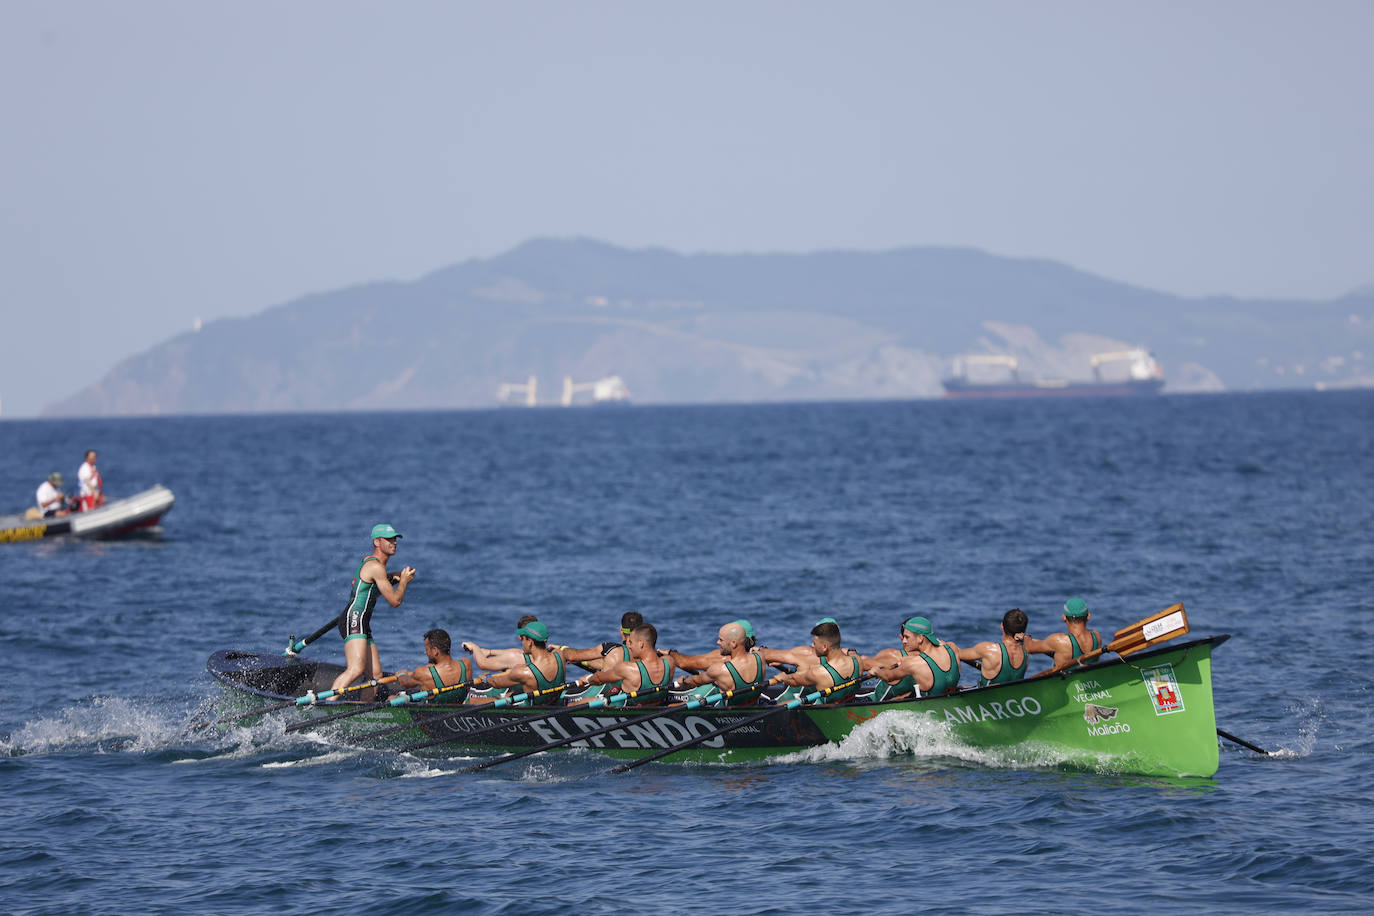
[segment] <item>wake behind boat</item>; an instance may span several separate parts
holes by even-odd
[[[170,489],[158,484],[151,488],[129,497],[109,501],[97,508],[61,516],[32,519],[21,514],[0,516],[0,543],[33,540],[56,537],[104,538],[119,537],[154,528],[174,504],[174,495]]]
[[[1211,651],[1229,637],[1218,635],[1132,653],[1129,660],[1103,660],[1047,675],[912,700],[874,703],[869,700],[796,707],[682,708],[578,708],[473,706],[437,701],[382,705],[346,700],[328,704],[300,704],[306,715],[320,718],[319,729],[339,729],[348,736],[390,725],[389,746],[434,743],[427,752],[447,757],[467,751],[516,752],[560,742],[620,758],[637,758],[691,741],[697,742],[670,755],[673,762],[752,762],[844,740],[860,725],[883,715],[917,716],[936,724],[956,741],[979,749],[1012,749],[1028,757],[1091,770],[1159,776],[1212,776],[1218,768],[1219,754],[1212,695]],[[286,705],[310,691],[325,691],[344,667],[338,664],[228,650],[211,655],[206,669],[226,687],[226,708],[241,714],[257,705]],[[323,722],[343,710],[358,712],[335,725]]]

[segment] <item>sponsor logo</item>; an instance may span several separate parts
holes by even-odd
[[[1171,663],[1155,667],[1142,669],[1141,673],[1145,686],[1155,710],[1156,715],[1163,715],[1185,711],[1182,695]]]
[[[1100,724],[1116,718],[1119,712],[1119,708],[1089,703],[1084,706],[1083,718],[1088,725],[1087,732],[1090,736],[1098,737],[1130,733],[1132,729],[1128,722],[1112,722],[1108,724]]]
[[[688,716],[679,721],[667,717],[640,722],[637,717],[622,717],[617,719],[624,727],[570,743],[569,747],[590,747],[601,748],[614,747],[643,750],[664,748],[696,738],[718,727],[738,721],[740,717],[721,717],[711,721],[698,716]],[[553,718],[530,724],[530,728],[546,742],[557,741],[612,724],[610,717],[589,717],[572,716]],[[725,738],[719,735],[699,743],[701,747],[724,748]],[[735,729],[740,733],[755,729]]]
[[[1162,636],[1183,628],[1185,624],[1182,612],[1175,612],[1164,617],[1146,624],[1142,629],[1143,634],[1146,640],[1152,641]]]
[[[0,530],[0,542],[15,542],[42,538],[46,532],[47,524],[42,524],[10,529]]]
[[[1098,700],[1108,699],[1112,697],[1110,690],[1104,689],[1099,681],[1089,679],[1073,683],[1072,688],[1075,692],[1074,701],[1085,703]]]
[[[1040,716],[1043,707],[1033,696],[1024,698],[983,704],[958,706],[946,708],[944,712],[946,721],[955,724],[966,724],[992,720],[1022,718],[1028,716]]]

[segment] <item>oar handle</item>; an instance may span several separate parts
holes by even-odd
[[[402,694],[395,698],[381,702],[366,704],[359,707],[289,725],[285,728],[285,732],[294,732],[374,710],[394,706],[399,706],[417,699],[430,698],[450,691],[472,686],[480,681],[479,679],[445,686],[434,691],[422,691],[415,694]]]
[[[372,679],[362,684],[352,685],[336,690],[332,689],[318,692],[310,691],[306,694],[297,698],[294,702],[296,706],[314,705],[320,700],[341,696],[347,693],[366,689],[393,682],[399,678],[396,674],[378,679]]]
[[[296,657],[300,651],[318,639],[337,626],[344,615],[346,610],[335,617],[309,636],[299,642],[295,641],[294,634],[289,638],[287,646],[283,653],[285,657]]]

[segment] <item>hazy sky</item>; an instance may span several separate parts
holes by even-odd
[[[964,244],[1002,255],[1048,257],[1111,278],[1180,294],[1331,298],[1374,280],[1374,2],[495,2],[0,2],[0,406],[5,417],[26,416],[98,379],[116,363],[206,319],[253,313],[297,296],[375,279],[408,279],[474,256],[492,256],[535,236],[586,236],[628,246],[727,253]]]

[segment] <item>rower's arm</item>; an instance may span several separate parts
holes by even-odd
[[[637,676],[637,669],[633,664],[621,662],[601,669],[578,679],[577,684],[585,686],[604,684],[622,683],[629,672],[634,672]]]
[[[477,667],[490,671],[505,671],[523,663],[523,653],[519,648],[496,650],[485,649],[472,642],[463,642],[461,648],[471,654]]]
[[[602,657],[602,645],[581,649],[565,648],[559,650],[566,662],[575,663],[597,660]]]
[[[674,650],[669,650],[667,657],[677,667],[689,672],[703,672],[721,658],[719,651],[703,653],[691,656],[686,656]]]
[[[806,668],[799,668],[795,673],[778,675],[774,680],[790,686],[803,686],[830,687],[832,683],[830,678],[819,665]]]
[[[529,687],[534,687],[537,683],[528,666],[524,664],[485,678],[487,686],[494,688],[507,688],[520,686]]]
[[[808,649],[794,649],[788,650],[765,648],[759,648],[758,650],[768,665],[775,667],[782,664],[791,665],[799,670],[814,665],[816,661],[816,654]]]

